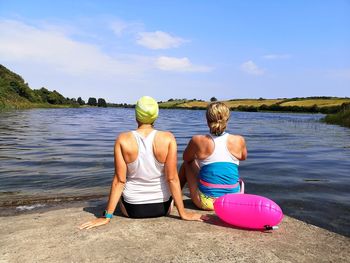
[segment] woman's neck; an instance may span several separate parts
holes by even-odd
[[[138,130],[144,129],[142,130],[147,129],[153,129],[153,125],[151,124],[139,124],[138,126]]]

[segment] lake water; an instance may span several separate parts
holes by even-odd
[[[107,196],[114,171],[113,154],[114,139],[121,132],[136,128],[133,109],[107,108],[81,108],[79,109],[38,109],[0,112],[0,206],[28,204],[38,200],[42,203],[53,198],[58,200],[88,198],[94,196]],[[319,122],[322,115],[315,114],[257,113],[233,112],[228,128],[229,133],[242,134],[246,139],[248,150],[248,159],[240,164],[240,174],[246,185],[246,192],[265,196],[277,202],[286,214],[291,216],[345,235],[350,236],[350,129],[329,125]],[[188,141],[192,135],[207,133],[204,111],[178,110],[161,110],[156,125],[156,129],[172,131],[177,139],[179,151],[179,160]]]

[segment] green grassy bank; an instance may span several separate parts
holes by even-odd
[[[338,112],[334,114],[329,114],[322,120],[325,122],[331,124],[335,124],[350,128],[350,102],[349,104],[345,104],[343,105],[341,110]]]
[[[21,76],[11,71],[2,65],[0,65],[0,110],[3,109],[43,108],[71,107],[78,107],[79,105],[73,100],[65,97],[56,91],[50,91],[43,87],[39,89],[31,89]]]

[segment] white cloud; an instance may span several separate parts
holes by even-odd
[[[253,61],[250,60],[241,64],[240,69],[244,72],[251,75],[263,75],[265,72],[265,70],[258,67]]]
[[[292,57],[291,56],[290,54],[268,54],[263,56],[262,57],[262,58],[270,60],[284,59],[288,59]]]
[[[119,20],[114,20],[114,21],[110,23],[110,27],[114,33],[116,35],[119,37],[126,33],[133,33],[135,34],[142,30],[143,26],[143,24],[142,23],[132,22],[128,22],[118,19]]]
[[[65,34],[63,30],[57,30],[57,27],[50,27],[46,25],[38,26],[29,25],[18,21],[10,20],[0,20],[0,59],[4,62],[18,62],[30,64],[32,66],[39,65],[48,69],[59,71],[72,75],[99,74],[118,74],[129,75],[140,71],[140,67],[136,57],[131,57],[121,56],[118,58],[112,57],[102,51],[95,45],[74,40]]]
[[[165,71],[187,72],[208,72],[212,70],[212,68],[205,66],[193,65],[187,57],[179,58],[174,57],[160,56],[156,61],[156,65],[158,69]]]
[[[124,31],[125,31],[128,26],[128,24],[123,21],[119,20],[117,20],[111,23],[111,28],[113,31],[117,36],[121,36],[123,32]]]
[[[137,43],[140,45],[150,49],[165,49],[174,48],[178,47],[184,43],[188,41],[179,37],[172,36],[169,34],[165,32],[160,31],[156,31],[154,32],[142,32],[138,34],[138,36]]]
[[[161,93],[164,98],[175,95],[170,92],[175,92],[173,87],[174,83],[183,83],[182,87],[176,87],[176,94],[187,94],[192,91],[196,85],[192,83],[192,74],[186,74],[181,76],[164,74],[169,71],[186,72],[207,72],[213,70],[205,66],[193,65],[188,58],[157,57],[143,56],[133,54],[116,52],[118,50],[106,51],[97,44],[89,43],[90,38],[81,38],[81,33],[90,33],[95,31],[81,30],[82,27],[70,27],[66,28],[65,24],[51,24],[33,21],[29,24],[22,21],[0,19],[0,63],[22,76],[29,85],[33,88],[45,87],[51,90],[55,89],[65,96],[76,98],[82,96],[84,100],[90,97],[102,97],[111,102],[133,102],[140,96],[144,94],[156,95]],[[119,31],[123,35],[137,33],[136,28],[125,27],[121,25]],[[110,26],[110,21],[106,21],[106,27]],[[123,38],[119,42],[124,45]],[[103,36],[96,33],[97,37]],[[204,82],[203,86],[208,84]]]

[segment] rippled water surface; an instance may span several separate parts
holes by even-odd
[[[229,133],[240,134],[246,138],[248,149],[248,159],[240,164],[240,173],[246,184],[246,192],[266,196],[276,201],[282,208],[286,214],[349,236],[350,230],[350,129],[325,124],[318,122],[322,115],[274,113],[255,113],[233,112],[228,129]],[[121,132],[136,128],[133,109],[105,108],[107,109],[82,108],[78,109],[40,109],[0,112],[0,205],[16,204],[23,200],[56,198],[107,195],[114,171],[113,158],[114,139]],[[179,159],[191,135],[207,133],[204,111],[176,110],[161,110],[156,125],[156,129],[172,131],[177,139],[179,151]]]

